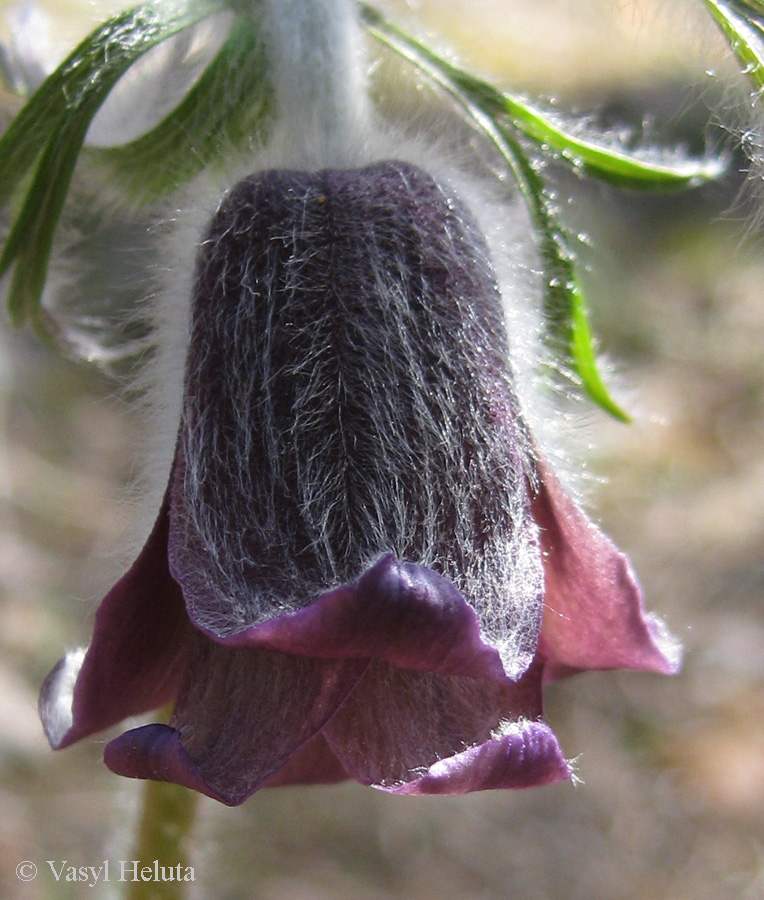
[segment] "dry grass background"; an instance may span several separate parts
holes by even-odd
[[[203,799],[193,849],[197,898],[257,900],[762,900],[764,890],[764,246],[732,206],[738,182],[731,182],[685,198],[649,198],[566,183],[576,198],[571,215],[592,237],[587,280],[603,345],[620,363],[645,415],[629,429],[592,412],[586,424],[597,447],[591,467],[609,478],[595,496],[595,513],[618,542],[630,552],[651,607],[663,613],[687,645],[686,665],[676,679],[630,674],[589,674],[551,689],[547,712],[569,756],[576,756],[583,785],[452,798],[396,799],[356,786],[265,791],[233,811]],[[119,503],[120,488],[132,477],[135,425],[108,380],[92,369],[62,360],[27,332],[0,334],[0,896],[13,900],[110,896],[106,889],[56,885],[48,872],[24,885],[13,874],[19,860],[67,859],[77,866],[130,857],[130,829],[141,786],[109,775],[101,763],[102,740],[87,741],[58,755],[48,751],[35,715],[38,684],[63,648],[87,641],[95,602],[114,576],[113,562],[130,510]],[[698,3],[599,0],[421,1],[412,13],[429,27],[442,29],[468,60],[512,82],[625,114],[655,109],[656,125],[692,139],[714,85],[703,73],[708,64],[728,73],[722,44],[695,14]],[[56,8],[73,32],[100,14]]]

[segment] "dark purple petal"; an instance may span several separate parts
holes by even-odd
[[[126,732],[110,742],[104,750],[104,762],[113,773],[128,777],[172,782],[196,791],[228,805],[238,805],[247,798],[230,793],[218,793],[209,785],[196,765],[192,762],[181,741],[180,734],[175,728],[160,724],[150,724]],[[269,787],[316,784],[333,784],[346,780],[347,776],[320,732],[296,752],[292,758],[263,785]]]
[[[226,648],[200,635],[196,638],[170,723],[179,739],[164,736],[159,741],[153,731],[119,739],[109,756],[109,766],[138,777],[155,777],[154,772],[169,780],[192,778],[195,790],[199,779],[205,784],[204,792],[230,805],[238,805],[275,775],[323,727],[358,681],[369,663],[365,660],[324,661],[259,650]]]
[[[432,764],[425,774],[406,784],[396,787],[381,787],[388,792],[411,795],[436,794],[460,794],[484,790],[530,788],[570,779],[571,775],[569,766],[563,755],[553,731],[543,722],[520,721],[509,726],[507,732],[460,753]]]
[[[126,732],[107,744],[104,753],[104,762],[114,773],[127,777],[172,782],[189,788],[219,801],[233,805],[227,798],[215,792],[207,783],[182,746],[179,731],[164,724],[149,724]]]
[[[188,621],[180,589],[169,573],[167,562],[168,501],[166,497],[152,533],[133,565],[104,598],[96,614],[93,638],[78,674],[67,656],[50,672],[42,687],[39,704],[42,722],[51,745],[56,748],[64,747],[88,735],[105,729],[124,719],[163,706],[174,698],[183,675],[185,655],[192,630]]]
[[[257,648],[326,659],[376,658],[404,668],[501,680],[506,678],[498,652],[482,641],[477,616],[451,582],[428,568],[398,561],[389,553],[354,582],[324,593],[307,608],[275,618],[220,641],[227,646]]]
[[[392,793],[412,795],[437,794],[460,794],[483,790],[528,788],[570,779],[570,769],[549,726],[539,721],[520,720],[503,724],[503,731],[481,743],[431,764],[424,773],[407,782],[396,784],[370,782],[377,788]],[[183,748],[178,731],[165,725],[149,725],[128,732],[107,745],[104,758],[109,769],[122,776],[168,781],[183,785],[229,805],[236,805],[247,797],[217,791],[211,787]],[[295,784],[337,783],[348,777],[321,733],[303,746],[265,786],[271,787]]]
[[[556,678],[578,670],[620,668],[646,670],[670,674],[679,670],[680,647],[659,618],[645,612],[641,591],[627,559],[574,502],[547,466],[541,462],[539,470],[541,484],[533,503],[534,516],[539,525],[544,556],[546,587],[545,610],[539,648],[539,655],[547,661],[546,678]]]
[[[515,777],[530,785],[534,772],[546,779],[552,744],[543,744],[537,756],[529,755],[526,761],[518,753],[518,726],[541,717],[541,666],[535,666],[516,684],[501,684],[469,678],[408,671],[374,661],[355,689],[322,732],[348,775],[362,783],[390,790],[398,790],[431,774],[430,784],[442,783],[441,791],[449,791],[449,782],[456,792],[471,779],[475,785],[500,777],[510,782]],[[487,746],[483,753],[464,756],[451,771],[444,762],[495,740],[504,748]],[[470,773],[463,767],[474,761],[475,771]],[[498,761],[505,750],[505,766]]]

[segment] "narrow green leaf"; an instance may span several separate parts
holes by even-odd
[[[98,107],[114,84],[134,61],[154,45],[214,12],[215,6],[198,2],[172,3],[166,7],[158,3],[150,2],[126,11],[105,22],[87,37],[41,85],[17,116],[0,139],[0,205],[6,202],[22,177],[38,156],[42,148],[56,131],[64,118],[84,107],[90,107],[95,98],[99,98]]]
[[[575,278],[569,289],[571,326],[571,351],[575,369],[581,378],[587,393],[600,407],[621,422],[630,423],[633,419],[621,406],[614,401],[599,372],[595,350],[595,343],[589,324],[585,301],[579,282]]]
[[[583,135],[577,135],[552,118],[549,112],[540,110],[518,96],[506,93],[501,94],[504,110],[513,125],[542,147],[556,152],[577,171],[602,178],[618,185],[641,189],[687,188],[717,178],[723,173],[724,165],[720,159],[699,160],[686,158],[668,159],[651,158],[645,154],[640,155]]]
[[[263,127],[271,107],[272,89],[267,77],[267,62],[264,46],[255,23],[249,16],[239,16],[234,21],[228,36],[215,57],[179,104],[155,128],[126,145],[87,150],[89,157],[108,163],[139,202],[154,200],[187,182],[218,157],[224,149],[240,148],[249,144]]]
[[[76,162],[91,121],[114,85],[136,59],[156,44],[212,13],[214,6],[194,2],[166,6],[148,3],[116,16],[91,34],[38,89],[0,140],[0,203],[7,200],[42,150],[37,168],[20,211],[13,225],[0,258],[0,276],[13,264],[17,263],[9,295],[9,310],[13,323],[20,324],[28,313],[39,323],[39,311],[55,229],[65,201]]]
[[[59,125],[65,105],[63,101],[62,85],[51,88],[55,73],[46,80],[15,117],[0,139],[0,206],[6,203],[38,156],[42,147]]]
[[[81,144],[84,138],[88,123],[78,119],[67,121],[44,151],[38,171],[46,173],[44,178],[35,178],[29,190],[23,207],[6,242],[0,264],[0,273],[6,272],[12,262],[16,262],[8,300],[8,309],[12,323],[17,325],[23,322],[26,313],[30,311],[36,322],[39,303],[45,283],[48,263],[53,243],[53,236],[66,196]]]
[[[761,5],[749,2],[744,5],[734,0],[702,0],[729,43],[731,48],[743,66],[745,74],[749,77],[757,90],[764,90],[764,23],[761,18],[764,14],[764,9]]]
[[[498,125],[509,124],[537,144],[543,153],[561,158],[578,172],[598,177],[619,185],[642,189],[687,188],[718,177],[724,168],[720,160],[663,159],[645,154],[639,154],[588,136],[574,133],[549,111],[542,110],[516,94],[500,91],[487,82],[452,64],[384,18],[372,8],[362,3],[362,14],[372,33],[387,46],[430,75],[436,71]]]
[[[553,200],[549,197],[542,179],[517,142],[503,130],[497,136],[503,141],[506,154],[512,158],[511,166],[535,223],[546,280],[545,315],[548,329],[547,338],[550,345],[566,354],[585,391],[594,402],[619,421],[630,423],[631,417],[611,396],[599,372],[594,340],[590,329],[584,293],[576,272],[575,259],[566,234],[557,217]]]
[[[541,177],[506,124],[500,124],[449,76],[448,69],[436,64],[409,44],[400,42],[387,32],[387,24],[373,8],[363,5],[362,10],[366,22],[373,34],[418,68],[453,99],[494,146],[516,181],[534,222],[546,278],[545,317],[548,327],[547,340],[552,347],[565,355],[589,397],[603,409],[620,421],[629,422],[631,418],[611,397],[598,371],[594,344],[588,322],[585,299],[575,271],[574,259],[564,231],[557,220],[553,201],[548,195]]]

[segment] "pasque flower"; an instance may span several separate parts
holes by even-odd
[[[172,703],[170,724],[148,724],[123,733],[106,747],[106,765],[123,775],[179,782],[229,804],[238,804],[261,786],[354,779],[396,793],[453,793],[544,784],[569,777],[569,768],[552,730],[542,719],[542,686],[550,680],[585,669],[629,668],[671,673],[678,663],[676,646],[658,619],[646,614],[628,562],[567,494],[535,443],[518,400],[502,303],[485,239],[453,189],[410,163],[390,161],[355,169],[267,170],[238,183],[220,206],[199,252],[185,373],[184,404],[172,469],[155,527],[135,562],[101,602],[88,652],[64,658],[47,678],[41,694],[41,715],[52,746],[63,747],[135,715]]]

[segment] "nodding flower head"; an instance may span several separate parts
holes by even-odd
[[[170,724],[147,724],[116,737],[106,748],[106,764],[122,775],[179,782],[231,805],[263,786],[351,779],[396,793],[451,793],[531,786],[569,778],[569,767],[542,713],[542,684],[582,669],[630,668],[669,672],[677,668],[677,649],[659,621],[647,615],[627,561],[567,494],[537,447],[518,400],[502,303],[485,240],[464,205],[448,187],[408,162],[382,162],[358,170],[265,171],[237,183],[220,207],[200,248],[186,362],[183,407],[173,464],[155,527],[135,562],[102,601],[85,659],[67,657],[50,673],[41,693],[41,713],[50,742],[60,748],[131,716],[173,703]]]

